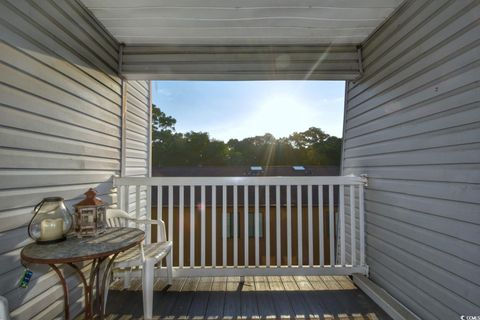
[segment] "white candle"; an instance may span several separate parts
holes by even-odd
[[[41,221],[40,230],[40,240],[43,241],[57,240],[63,237],[63,219],[61,218],[58,218],[54,219],[45,219]]]

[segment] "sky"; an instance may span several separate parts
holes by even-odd
[[[277,138],[289,136],[293,132],[301,132],[313,126],[318,127],[328,134],[341,137],[343,122],[344,81],[153,81],[153,102],[164,112],[178,120],[175,127],[177,132],[199,131],[209,133],[211,138],[227,142],[230,138],[241,139],[267,133],[271,133]]]

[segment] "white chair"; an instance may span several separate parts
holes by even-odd
[[[157,243],[145,244],[142,243],[139,247],[132,248],[118,255],[113,264],[112,269],[114,275],[123,274],[124,288],[130,287],[130,273],[132,268],[137,267],[142,267],[142,283],[144,319],[152,318],[153,297],[153,293],[155,265],[159,263],[166,257],[167,273],[167,280],[168,284],[172,284],[172,242],[166,239],[165,223],[161,220],[140,220],[131,218],[126,212],[118,209],[107,209],[106,215],[107,223],[110,227],[128,227],[131,223],[147,225],[156,223],[159,229]],[[105,306],[108,293],[108,287],[107,285],[105,297]]]
[[[9,312],[8,301],[5,297],[1,296],[0,297],[0,320],[10,320]]]

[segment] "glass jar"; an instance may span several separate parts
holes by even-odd
[[[38,243],[43,244],[58,242],[66,239],[66,235],[71,229],[73,220],[71,215],[64,203],[64,199],[60,197],[48,197],[50,198],[45,198],[38,204],[34,207],[34,215],[29,224],[28,231],[29,236]]]

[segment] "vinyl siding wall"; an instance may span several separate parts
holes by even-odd
[[[365,72],[361,78],[347,83],[344,140],[343,174],[368,174],[369,180],[365,193],[367,263],[370,267],[370,278],[423,319],[459,319],[459,315],[478,315],[480,307],[480,36],[480,1],[409,1],[377,32],[363,46],[363,65]],[[347,207],[347,226],[350,220]]]
[[[150,142],[151,114],[151,109],[147,107],[151,105],[150,90],[150,81],[128,81],[127,86],[127,102],[126,125],[126,135],[125,168],[123,176],[143,177],[150,176],[149,158],[150,158]],[[140,187],[140,212],[136,213],[136,192],[134,187],[129,189],[129,206],[127,211],[133,216],[140,218],[145,217],[147,213],[147,187]]]
[[[56,274],[44,267],[32,266],[34,274],[28,289],[18,288],[18,282],[23,270],[19,258],[21,248],[29,242],[26,225],[32,216],[33,206],[47,196],[63,196],[69,207],[83,198],[83,193],[90,187],[95,187],[103,201],[116,205],[116,192],[112,185],[112,176],[121,174],[122,81],[116,74],[117,67],[118,45],[89,15],[77,1],[0,1],[0,223],[0,295],[6,296],[9,301],[11,314],[14,319],[49,319],[61,314],[63,310],[62,290]],[[148,175],[147,127],[141,128],[148,116],[149,83],[143,82],[131,82],[128,87],[138,92],[131,93],[127,123],[127,151],[126,172],[141,175]],[[71,270],[66,269],[73,314],[80,312],[82,292]],[[140,115],[141,121],[134,114]]]

